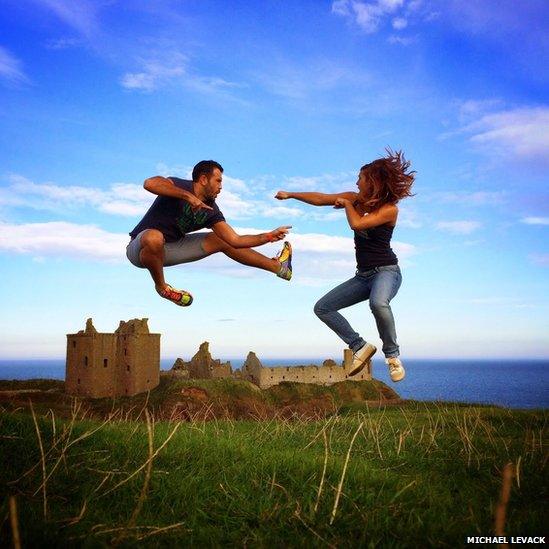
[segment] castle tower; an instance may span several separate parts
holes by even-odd
[[[160,334],[150,334],[146,319],[134,319],[127,322],[121,321],[116,333],[98,333],[93,324],[92,319],[87,319],[86,328],[75,334],[67,334],[67,349],[65,387],[66,393],[93,398],[131,396],[152,389],[159,384],[160,356]]]
[[[96,398],[114,395],[114,376],[116,368],[116,336],[111,333],[98,333],[94,326],[91,317],[86,322],[85,330],[81,330],[76,334],[67,334],[67,348],[65,386],[66,392],[71,394]]]
[[[150,334],[148,327],[148,319],[134,319],[126,322],[121,321],[115,333],[117,342],[116,394],[120,396],[131,396],[151,389],[159,385],[160,359],[160,334]]]

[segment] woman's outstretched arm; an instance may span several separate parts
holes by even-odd
[[[341,198],[351,201],[355,201],[358,193],[352,192],[345,192],[333,194],[328,194],[316,192],[296,192],[278,191],[274,198],[279,200],[294,199],[316,206],[322,206],[335,205],[337,200]]]

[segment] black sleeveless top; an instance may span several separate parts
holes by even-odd
[[[387,223],[386,224],[358,231],[354,231],[354,238],[356,254],[357,268],[360,271],[366,271],[380,266],[397,265],[398,261],[397,257],[391,248],[390,243],[394,227]]]

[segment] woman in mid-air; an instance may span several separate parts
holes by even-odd
[[[315,206],[331,206],[345,209],[347,220],[354,233],[357,267],[355,276],[330,291],[315,304],[314,313],[343,340],[353,352],[353,360],[349,375],[357,375],[377,350],[374,345],[365,341],[338,311],[343,308],[368,300],[371,311],[374,315],[391,379],[396,382],[404,379],[405,371],[399,356],[395,325],[390,303],[400,287],[402,279],[397,257],[389,245],[398,215],[397,203],[402,199],[410,196],[415,172],[409,170],[410,162],[405,159],[401,151],[395,152],[388,149],[386,156],[363,166],[359,172],[357,184],[359,192],[345,192],[334,194],[327,194],[315,192],[293,192],[279,191],[274,198],[281,200],[293,198]]]

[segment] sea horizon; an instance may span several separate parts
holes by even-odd
[[[408,359],[404,361],[407,374],[402,382],[392,384],[382,357],[372,360],[372,369],[373,377],[394,388],[403,399],[426,401],[445,401],[495,405],[518,409],[549,408],[549,359],[439,359],[435,358],[423,359]],[[64,380],[65,372],[65,358],[61,359],[22,359],[12,360],[0,359],[0,380],[53,379]],[[259,358],[265,367],[287,367],[314,364],[321,365],[324,358],[305,357],[301,358]],[[168,371],[174,364],[175,358],[165,358],[160,361],[161,371]],[[241,358],[235,359],[228,358],[221,361],[230,361],[233,369],[240,369],[245,361]]]

